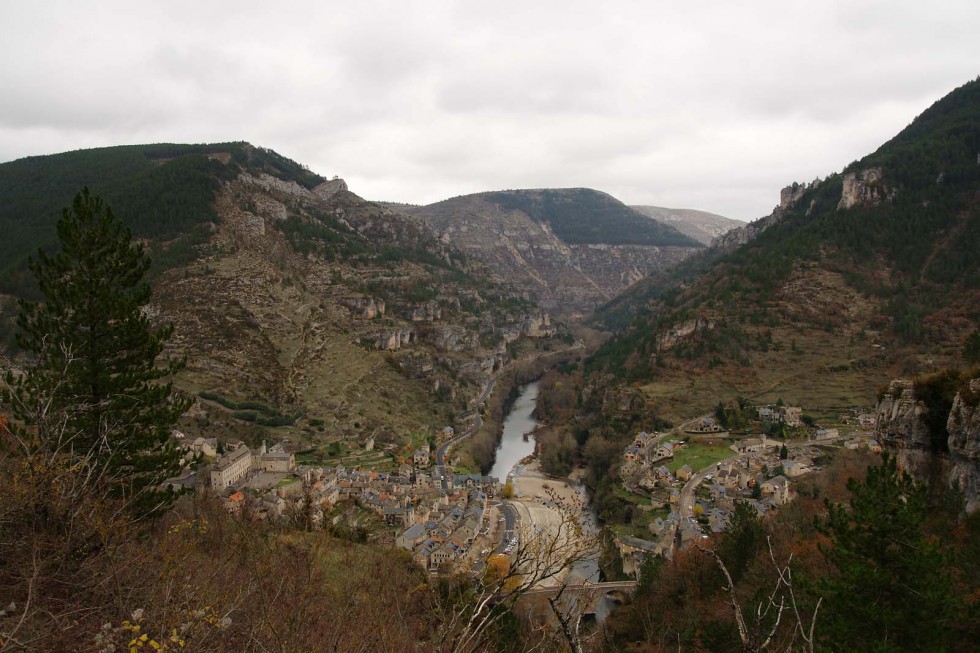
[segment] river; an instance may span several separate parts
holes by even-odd
[[[523,436],[534,429],[539,423],[533,416],[539,389],[538,381],[518,387],[518,396],[505,416],[501,441],[497,448],[495,462],[489,474],[499,479],[503,484],[519,461],[534,453],[535,443],[533,436],[526,441]],[[600,580],[597,552],[574,564],[567,581],[574,584],[585,581],[596,582]],[[582,526],[587,532],[597,535],[597,517],[591,508],[586,488],[579,483],[576,488],[582,499],[583,511],[581,517]],[[605,620],[614,605],[608,598],[603,598],[599,603],[596,618],[600,623]]]
[[[537,425],[537,421],[532,415],[535,409],[540,384],[536,381],[518,388],[518,397],[510,408],[504,419],[503,430],[500,443],[496,451],[495,461],[489,475],[497,478],[501,483],[505,482],[508,475],[516,464],[521,460],[534,452],[535,442],[532,436],[526,442],[523,436],[534,429]]]

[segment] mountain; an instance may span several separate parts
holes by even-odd
[[[689,209],[675,209],[652,206],[638,205],[629,207],[653,219],[658,222],[673,227],[682,233],[706,245],[710,245],[712,240],[735,228],[744,226],[743,222],[711,213]]]
[[[84,184],[105,197],[154,258],[150,316],[176,325],[168,353],[188,358],[177,384],[200,398],[185,428],[258,441],[270,427],[317,455],[329,440],[402,442],[412,433],[432,434],[471,408],[491,373],[515,356],[519,339],[531,350],[537,340],[552,342],[558,331],[549,314],[517,294],[489,270],[434,237],[418,219],[372,204],[352,193],[341,179],[328,180],[271,151],[241,142],[211,145],[159,145],[107,148],[25,159],[0,165],[0,226],[4,231],[4,295],[0,295],[0,345],[16,361],[12,323],[16,312],[15,297],[34,293],[24,262],[28,253],[55,243],[54,225],[61,209]]]
[[[632,288],[628,294],[601,308],[597,319],[621,331],[596,353],[590,368],[666,388],[670,379],[702,372],[695,395],[717,399],[717,393],[752,393],[764,399],[781,396],[831,406],[871,404],[875,389],[893,375],[912,374],[959,362],[965,340],[980,322],[980,195],[980,81],[972,81],[935,103],[898,135],[871,154],[822,180],[787,187],[772,214],[717,239],[712,247],[665,274]]]
[[[653,221],[608,195],[594,190],[577,188],[497,191],[458,197],[423,207],[404,206],[403,210],[421,219],[440,235],[441,240],[484,262],[547,309],[569,315],[580,314],[611,298],[644,276],[673,265],[701,247],[700,243],[671,227]]]

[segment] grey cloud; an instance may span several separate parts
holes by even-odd
[[[428,202],[463,193],[505,187],[591,186],[630,202],[704,209],[747,220],[770,211],[783,184],[822,176],[875,149],[946,92],[976,76],[980,45],[973,32],[980,21],[980,3],[962,1],[930,6],[914,1],[806,3],[770,0],[751,4],[540,2],[458,3],[412,2],[339,6],[305,1],[273,9],[265,3],[176,1],[164,4],[104,3],[86,7],[73,2],[15,3],[7,10],[4,38],[0,40],[0,159],[119,143],[245,139],[272,148],[324,174],[345,176],[355,192],[370,198]]]

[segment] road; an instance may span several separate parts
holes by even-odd
[[[436,465],[443,474],[445,473],[445,456],[449,449],[456,444],[475,433],[482,425],[482,419],[480,408],[492,392],[496,382],[496,378],[492,377],[488,382],[484,390],[478,399],[474,426],[463,433],[442,444],[436,451]]]
[[[499,506],[504,522],[504,528],[502,532],[502,538],[495,548],[495,553],[500,553],[510,539],[518,535],[519,515],[517,510],[509,501],[503,501]]]
[[[693,474],[681,490],[679,504],[679,510],[682,521],[686,519],[693,521],[693,513],[695,502],[695,493],[698,486],[705,481],[707,476],[719,468],[742,457],[746,457],[750,454],[737,454],[712,464]],[[791,449],[819,444],[826,444],[834,440],[828,439],[820,441],[801,440],[791,441],[785,441],[786,449]],[[778,442],[772,439],[771,442]]]

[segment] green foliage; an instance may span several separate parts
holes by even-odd
[[[246,411],[244,410],[258,411],[270,416],[277,416],[281,414],[279,409],[268,405],[263,402],[255,400],[236,401],[209,391],[200,391],[198,396],[206,400],[213,401],[231,410],[235,410]]]
[[[715,408],[715,417],[721,426],[725,429],[731,431],[737,431],[746,430],[753,415],[754,410],[742,396],[726,405],[720,401]]]
[[[969,336],[964,344],[963,357],[967,364],[973,365],[980,364],[980,329],[975,329],[973,333]]]
[[[650,555],[645,557],[639,571],[639,575],[636,593],[639,596],[651,595],[667,564],[667,559],[663,556],[658,556]]]
[[[536,221],[549,224],[556,236],[570,244],[592,244],[601,243],[621,245],[631,244],[701,248],[702,244],[671,227],[648,218],[611,197],[592,189],[571,189],[530,191],[524,190],[485,193],[484,198],[508,210],[520,210]]]
[[[746,244],[728,253],[709,250],[631,290],[628,296],[599,309],[598,319],[621,334],[605,343],[590,362],[590,368],[632,379],[652,375],[656,368],[630,365],[629,361],[654,356],[657,333],[709,310],[762,325],[774,316],[767,315],[767,307],[793,271],[803,265],[816,265],[840,274],[854,289],[878,301],[884,324],[901,344],[916,344],[944,337],[931,317],[965,292],[980,290],[980,267],[976,253],[980,248],[980,204],[977,200],[980,176],[976,158],[980,148],[980,80],[974,80],[946,96],[875,153],[847,167],[845,174],[880,166],[883,176],[876,189],[883,200],[876,205],[861,205],[839,210],[844,174],[836,174],[807,189],[797,203],[787,209],[779,220]],[[776,343],[754,343],[733,333],[732,346],[712,347],[698,338],[671,351],[671,355],[721,362],[725,359],[745,363],[744,351]],[[833,330],[843,317],[830,314],[806,318],[815,326]],[[882,262],[887,262],[888,275],[881,275]]]
[[[10,378],[14,415],[26,429],[47,430],[52,414],[60,420],[50,444],[103,475],[118,494],[136,499],[137,510],[147,509],[163,499],[155,488],[164,479],[178,471],[178,455],[169,436],[174,423],[190,402],[174,393],[170,383],[157,383],[180,369],[184,361],[171,361],[160,367],[155,364],[173,328],[152,329],[141,308],[149,302],[150,287],[142,280],[150,265],[142,246],[132,244],[129,229],[123,229],[103,200],[86,189],[79,193],[56,226],[62,249],[51,257],[42,250],[29,265],[45,300],[43,304],[26,301],[20,303],[18,343],[34,360],[19,379]],[[43,416],[35,409],[44,405]]]
[[[354,258],[370,251],[370,246],[351,229],[329,214],[318,213],[312,218],[303,218],[293,215],[276,223],[277,228],[283,233],[296,251],[302,254],[314,254],[323,259],[332,260],[339,258]]]
[[[211,205],[221,182],[234,178],[245,167],[256,173],[264,172],[285,180],[295,181],[309,188],[324,181],[298,164],[271,151],[253,147],[245,143],[223,143],[210,145],[155,144],[90,149],[54,155],[29,157],[0,165],[0,234],[0,290],[19,293],[37,292],[26,269],[26,254],[39,246],[50,252],[57,244],[55,225],[62,207],[69,203],[80,186],[92,187],[113,206],[115,214],[137,237],[169,242],[167,246],[156,245],[157,270],[191,260],[194,248],[210,232],[202,227],[218,219]]]
[[[893,458],[886,458],[882,466],[870,467],[865,481],[847,483],[851,494],[849,505],[827,503],[828,517],[818,527],[832,539],[823,552],[837,573],[816,580],[817,593],[824,597],[825,608],[820,617],[820,635],[830,650],[852,651],[946,650],[957,605],[947,567],[949,554],[938,538],[926,536],[925,528],[930,516],[926,490],[913,482],[909,476],[898,472]]]
[[[268,148],[256,147],[241,147],[245,144],[234,144],[239,146],[232,150],[235,160],[244,166],[259,172],[264,172],[280,179],[288,181],[294,181],[307,189],[311,189],[326,181],[323,177],[311,172],[307,167],[283,156]]]
[[[757,511],[748,504],[739,501],[731,515],[729,525],[718,551],[735,583],[739,582],[753,560],[766,548],[766,533]]]

